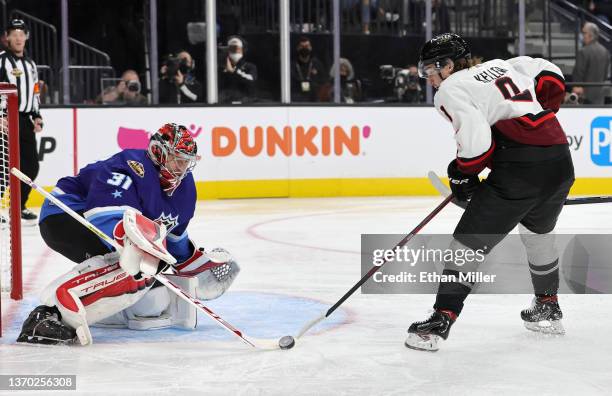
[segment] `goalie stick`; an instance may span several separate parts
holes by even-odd
[[[204,305],[198,300],[187,294],[179,287],[174,284],[166,277],[161,273],[154,276],[154,278],[165,286],[179,297],[212,319],[218,324],[238,338],[244,343],[254,348],[267,350],[280,349],[277,341],[256,339],[248,337]],[[122,251],[123,247],[90,222],[67,206],[54,196],[36,184],[26,175],[16,168],[12,168],[11,173],[16,177],[37,191],[54,204],[60,208],[92,232],[115,248],[118,252]]]
[[[590,197],[567,198],[564,205],[579,205],[584,204],[607,203],[612,203],[612,196],[592,196]],[[445,185],[435,172],[429,170],[428,177],[431,183],[438,193],[444,197],[448,197],[452,193],[449,187]],[[460,201],[453,199],[453,203],[461,208],[465,209],[467,205],[467,201]]]
[[[317,324],[327,318],[362,285],[388,261],[384,260],[382,264],[378,266],[374,266],[348,291],[330,308],[323,314],[309,322],[301,329],[296,338],[300,338],[307,332]],[[453,199],[453,195],[451,194],[444,199],[438,206],[393,248],[402,247],[408,242],[423,228]]]

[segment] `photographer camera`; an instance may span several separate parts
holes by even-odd
[[[104,90],[101,95],[99,95],[95,102],[107,105],[143,105],[147,104],[147,100],[145,96],[141,94],[141,85],[138,74],[135,70],[126,70],[117,84]],[[116,79],[108,79],[112,81]]]
[[[223,63],[221,73],[219,73],[220,81],[219,91],[221,103],[241,103],[253,101],[254,97],[255,84],[257,80],[257,67],[252,63],[246,61],[244,57],[247,51],[246,41],[242,38],[238,36],[231,36],[227,43],[227,55]]]
[[[419,79],[418,70],[415,65],[410,65],[407,69],[397,68],[391,65],[380,65],[380,77],[390,86],[392,86],[393,95],[386,101],[391,102],[416,103],[420,103],[424,102],[424,90]]]
[[[202,97],[203,90],[202,85],[195,77],[193,73],[195,63],[190,54],[186,51],[180,51],[177,55],[169,54],[163,64],[160,71],[161,77],[159,83],[159,103],[171,103],[175,104],[200,102]]]

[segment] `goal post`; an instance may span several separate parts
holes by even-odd
[[[17,88],[13,85],[0,82],[0,217],[0,288],[3,293],[9,292],[12,299],[18,300],[23,298],[22,282],[21,243],[21,200],[20,181],[9,173],[12,167],[19,167],[19,121]]]

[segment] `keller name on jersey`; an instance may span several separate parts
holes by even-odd
[[[478,81],[484,83],[488,83],[492,82],[506,74],[509,70],[496,66],[494,66],[472,77]]]

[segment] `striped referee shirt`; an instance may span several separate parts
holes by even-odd
[[[38,74],[36,65],[34,61],[26,56],[18,57],[9,51],[2,51],[0,54],[0,82],[4,82],[14,84],[18,90],[19,113],[29,115],[35,118],[40,117],[39,108],[40,102],[38,86]]]

